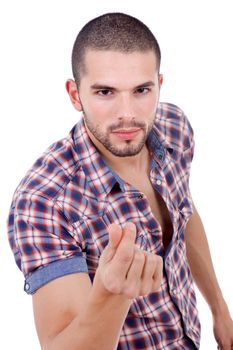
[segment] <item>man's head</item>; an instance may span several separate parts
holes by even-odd
[[[149,29],[140,21],[130,16],[119,13],[111,13],[99,17],[87,23],[78,35],[74,45],[72,56],[72,65],[75,81],[67,80],[66,87],[75,108],[83,113],[85,123],[89,136],[102,153],[106,153],[119,157],[126,157],[138,155],[143,148],[154,121],[159,97],[159,93],[162,82],[162,77],[159,73],[161,55],[158,43]]]
[[[115,51],[127,53],[153,51],[156,57],[157,70],[159,72],[161,56],[160,48],[156,39],[148,27],[143,23],[134,17],[121,13],[109,13],[98,17],[90,21],[82,28],[77,37],[74,44],[72,54],[72,71],[78,88],[82,77],[86,72],[85,55],[88,50],[101,51]]]

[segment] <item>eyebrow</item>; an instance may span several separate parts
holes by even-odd
[[[96,83],[92,85],[91,84],[91,89],[96,90],[112,90],[116,91],[118,90],[114,87],[112,87],[110,86],[97,83]],[[156,84],[152,81],[148,81],[146,82],[141,84],[135,87],[134,88],[134,89],[138,89],[144,87],[156,86],[154,85]]]

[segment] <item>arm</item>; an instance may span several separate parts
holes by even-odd
[[[162,276],[162,259],[155,255],[146,253],[138,250],[135,245],[136,230],[134,225],[128,223],[123,232],[118,225],[110,225],[109,230],[109,244],[102,253],[92,287],[89,276],[83,273],[66,276],[53,281],[38,290],[33,297],[34,314],[36,326],[42,349],[47,350],[79,350],[83,349],[94,350],[114,350],[118,343],[121,330],[133,298],[149,293],[158,289],[160,285]]]
[[[80,273],[70,275],[54,280],[47,285],[39,289],[33,297],[33,303],[36,327],[42,350],[81,349],[115,349],[123,323],[132,300],[116,295],[111,295],[100,297],[94,295],[90,280],[87,274]]]
[[[201,219],[194,205],[193,204],[194,212],[187,225],[185,235],[187,253],[187,257],[194,280],[196,284],[209,306],[213,316],[215,337],[220,346],[225,346],[222,344],[226,344],[226,346],[220,349],[230,349],[229,344],[233,343],[233,325],[227,305],[224,299],[216,277],[205,232]]]

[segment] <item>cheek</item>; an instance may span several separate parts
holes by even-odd
[[[96,122],[98,121],[98,123],[105,122],[109,117],[110,112],[113,112],[113,109],[111,104],[103,101],[97,101],[93,100],[88,103],[87,102],[86,114],[94,117]]]
[[[145,99],[139,104],[138,105],[138,110],[140,107],[140,113],[146,117],[150,118],[148,119],[153,119],[155,115],[158,103],[158,99],[154,97],[150,97],[150,98]]]

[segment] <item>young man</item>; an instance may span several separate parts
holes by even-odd
[[[159,103],[159,94],[163,79],[160,73],[160,51],[158,43],[149,29],[140,21],[128,15],[110,12],[87,23],[78,35],[73,48],[72,60],[74,80],[67,80],[66,88],[74,107],[82,114],[82,118],[66,138],[53,144],[35,163],[17,188],[13,199],[9,220],[9,239],[17,263],[25,276],[25,292],[32,294],[36,326],[42,350],[78,349],[110,350],[117,349],[198,349],[200,342],[200,327],[193,284],[193,278],[209,305],[213,315],[215,337],[221,349],[228,350],[233,346],[233,323],[216,279],[202,222],[192,201],[189,186],[189,176],[194,147],[192,128],[183,112],[176,106],[166,103]]]

